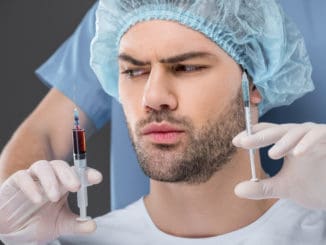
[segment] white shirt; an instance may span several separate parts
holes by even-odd
[[[119,244],[152,245],[170,244],[185,245],[229,245],[289,245],[326,245],[326,212],[306,209],[288,200],[281,200],[277,202],[264,214],[254,222],[243,228],[229,233],[213,237],[205,238],[197,238],[193,239],[176,237],[165,233],[159,230],[152,221],[144,205],[143,199],[141,199],[123,209],[114,211],[96,219],[98,227],[95,233],[89,235],[64,237],[60,238],[60,244],[65,245],[76,244],[80,245],[89,244],[93,245],[108,244],[121,245]]]

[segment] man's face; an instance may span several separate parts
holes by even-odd
[[[140,163],[145,173],[153,179],[161,181],[176,182],[201,183],[207,181],[225,163],[229,161],[235,150],[231,142],[234,135],[244,129],[243,112],[240,93],[242,71],[239,65],[215,44],[200,33],[174,22],[154,20],[140,23],[131,28],[121,39],[119,54],[119,93],[128,125],[130,135]]]

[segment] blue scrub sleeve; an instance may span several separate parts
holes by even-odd
[[[44,64],[41,65],[35,72],[39,79],[49,87],[53,87],[57,89],[70,99],[75,102],[92,121],[98,130],[110,119],[111,102],[111,98],[102,88],[89,64],[90,56],[90,43],[95,33],[95,13],[98,3],[97,1],[85,16],[75,31]]]

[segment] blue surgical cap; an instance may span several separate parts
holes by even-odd
[[[245,69],[262,95],[262,101],[259,105],[260,116],[271,108],[289,104],[306,93],[313,90],[314,86],[311,77],[312,69],[303,38],[296,26],[285,15],[278,2],[274,0],[100,0],[96,16],[96,33],[91,45],[91,65],[105,91],[109,94],[118,99],[118,56],[119,44],[122,37],[132,26],[140,22],[157,19],[177,22],[203,34],[215,43]]]

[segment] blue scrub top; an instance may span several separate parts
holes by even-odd
[[[77,104],[91,120],[98,130],[110,119],[111,97],[104,92],[89,64],[90,56],[90,43],[95,33],[95,13],[98,3],[97,1],[84,17],[75,31],[43,65],[36,70],[36,74],[47,86],[56,88]],[[74,87],[75,85],[75,95],[73,95]]]

